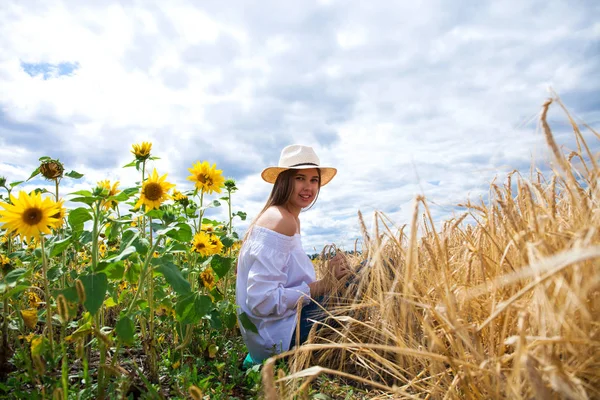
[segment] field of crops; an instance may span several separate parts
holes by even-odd
[[[132,145],[132,162],[124,167],[139,170],[140,184],[122,188],[119,182],[99,181],[96,187],[67,194],[60,189],[62,180],[82,178],[78,171],[67,172],[60,161],[44,156],[30,178],[42,175],[54,190],[19,191],[21,183],[1,179],[0,225],[1,303],[0,398],[97,399],[108,398],[394,398],[600,398],[600,170],[598,166],[598,132],[570,118],[578,148],[565,155],[554,139],[545,117],[551,102],[545,103],[539,124],[553,155],[552,174],[518,171],[491,185],[489,201],[465,202],[463,215],[440,224],[431,218],[426,198],[416,198],[412,220],[399,227],[381,213],[375,213],[371,231],[358,213],[363,232],[362,251],[348,256],[356,268],[353,280],[326,303],[331,316],[318,332],[313,331],[307,344],[244,372],[240,365],[247,352],[238,332],[234,294],[236,256],[241,243],[233,225],[247,214],[235,210],[236,184],[207,160],[190,166],[188,187],[173,187],[164,171],[149,170],[146,165],[155,157],[151,142]],[[227,217],[223,222],[204,218],[205,209],[224,206]],[[327,275],[327,259],[315,260],[319,274]],[[65,209],[65,200],[78,206]]]

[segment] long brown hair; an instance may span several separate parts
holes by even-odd
[[[283,206],[288,202],[292,195],[294,187],[294,179],[299,170],[295,169],[289,169],[282,172],[278,175],[271,192],[267,200],[265,205],[249,226],[243,240],[245,241],[259,217],[271,206]],[[313,202],[305,210],[310,209],[317,201],[321,186],[321,172],[319,168],[316,167],[319,178],[319,185],[317,193]]]

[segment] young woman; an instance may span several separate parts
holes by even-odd
[[[237,271],[236,302],[239,307],[238,318],[243,312],[257,328],[258,334],[240,324],[241,333],[250,353],[251,361],[258,363],[275,354],[288,350],[294,343],[296,326],[298,321],[297,308],[298,301],[309,308],[314,299],[319,299],[331,292],[335,283],[327,280],[316,280],[314,267],[302,247],[300,232],[300,212],[312,206],[317,198],[321,187],[330,182],[337,172],[335,168],[320,166],[319,159],[311,147],[291,144],[282,150],[278,166],[266,168],[261,175],[264,181],[275,184],[263,209],[249,227],[239,256]],[[342,255],[336,255],[329,264],[336,279],[344,277],[349,271]],[[300,343],[306,340],[311,324],[303,311],[300,320]]]

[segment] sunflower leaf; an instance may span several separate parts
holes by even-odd
[[[68,221],[70,225],[74,231],[79,231],[83,230],[83,226],[85,222],[92,219],[92,217],[89,210],[83,207],[79,207],[70,211],[68,215]]]
[[[83,177],[84,175],[73,170],[65,174],[65,176],[75,179],[79,179]]]
[[[174,291],[178,294],[183,295],[191,293],[191,286],[189,282],[183,276],[181,272],[177,266],[169,261],[165,260],[161,261],[159,267],[154,270],[164,275],[166,281],[172,286]]]
[[[107,276],[103,273],[81,276],[79,277],[82,282],[85,290],[85,300],[84,305],[87,311],[94,315],[101,307],[105,297],[108,286]]]
[[[232,216],[239,216],[242,221],[245,221],[248,214],[242,211],[239,211],[235,213],[234,212]]]
[[[13,182],[8,185],[12,188],[13,188],[18,185],[24,182],[25,181],[15,181],[17,182]]]
[[[74,192],[68,194],[71,195],[75,195],[80,196],[89,197],[93,196],[92,192],[91,192],[87,190],[82,190]]]
[[[35,177],[36,176],[40,173],[39,167],[35,169],[31,175],[27,180],[28,181]]]
[[[176,225],[174,230],[171,230],[166,233],[167,236],[179,242],[190,242],[192,239],[192,231],[190,227],[187,223],[180,223]]]
[[[132,320],[128,316],[124,316],[120,318],[115,327],[115,330],[118,337],[120,339],[126,344],[130,345],[134,343],[135,326]]]
[[[258,334],[258,330],[254,323],[251,321],[245,312],[242,312],[239,316],[239,320],[243,327],[247,330],[255,333]]]
[[[233,258],[223,257],[219,255],[214,255],[211,264],[212,268],[219,278],[223,277],[228,273],[231,268],[233,264]]]
[[[139,189],[137,188],[128,188],[113,196],[107,198],[106,201],[115,201],[120,202],[128,200],[131,197],[135,194],[138,193]]]
[[[112,263],[116,262],[121,261],[128,258],[130,255],[135,253],[137,249],[133,246],[129,246],[122,250],[121,253],[111,258],[106,260],[107,263]]]
[[[65,239],[54,242],[50,252],[50,257],[54,257],[60,254],[68,247],[71,242],[71,238],[70,236],[66,238]]]
[[[97,199],[98,198],[92,197],[79,197],[69,200],[73,202],[78,202],[86,204],[91,206]]]
[[[132,167],[136,166],[137,160],[135,160],[123,166],[122,168]]]

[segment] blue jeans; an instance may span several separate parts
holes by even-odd
[[[311,300],[310,303],[302,307],[299,323],[300,337],[300,345],[304,343],[307,339],[314,322],[309,320],[314,320],[320,322],[324,321],[328,314],[321,308],[324,301],[325,297],[323,296],[319,296]],[[290,349],[296,345],[296,329],[294,329],[290,344]],[[321,305],[320,307],[317,303]]]

